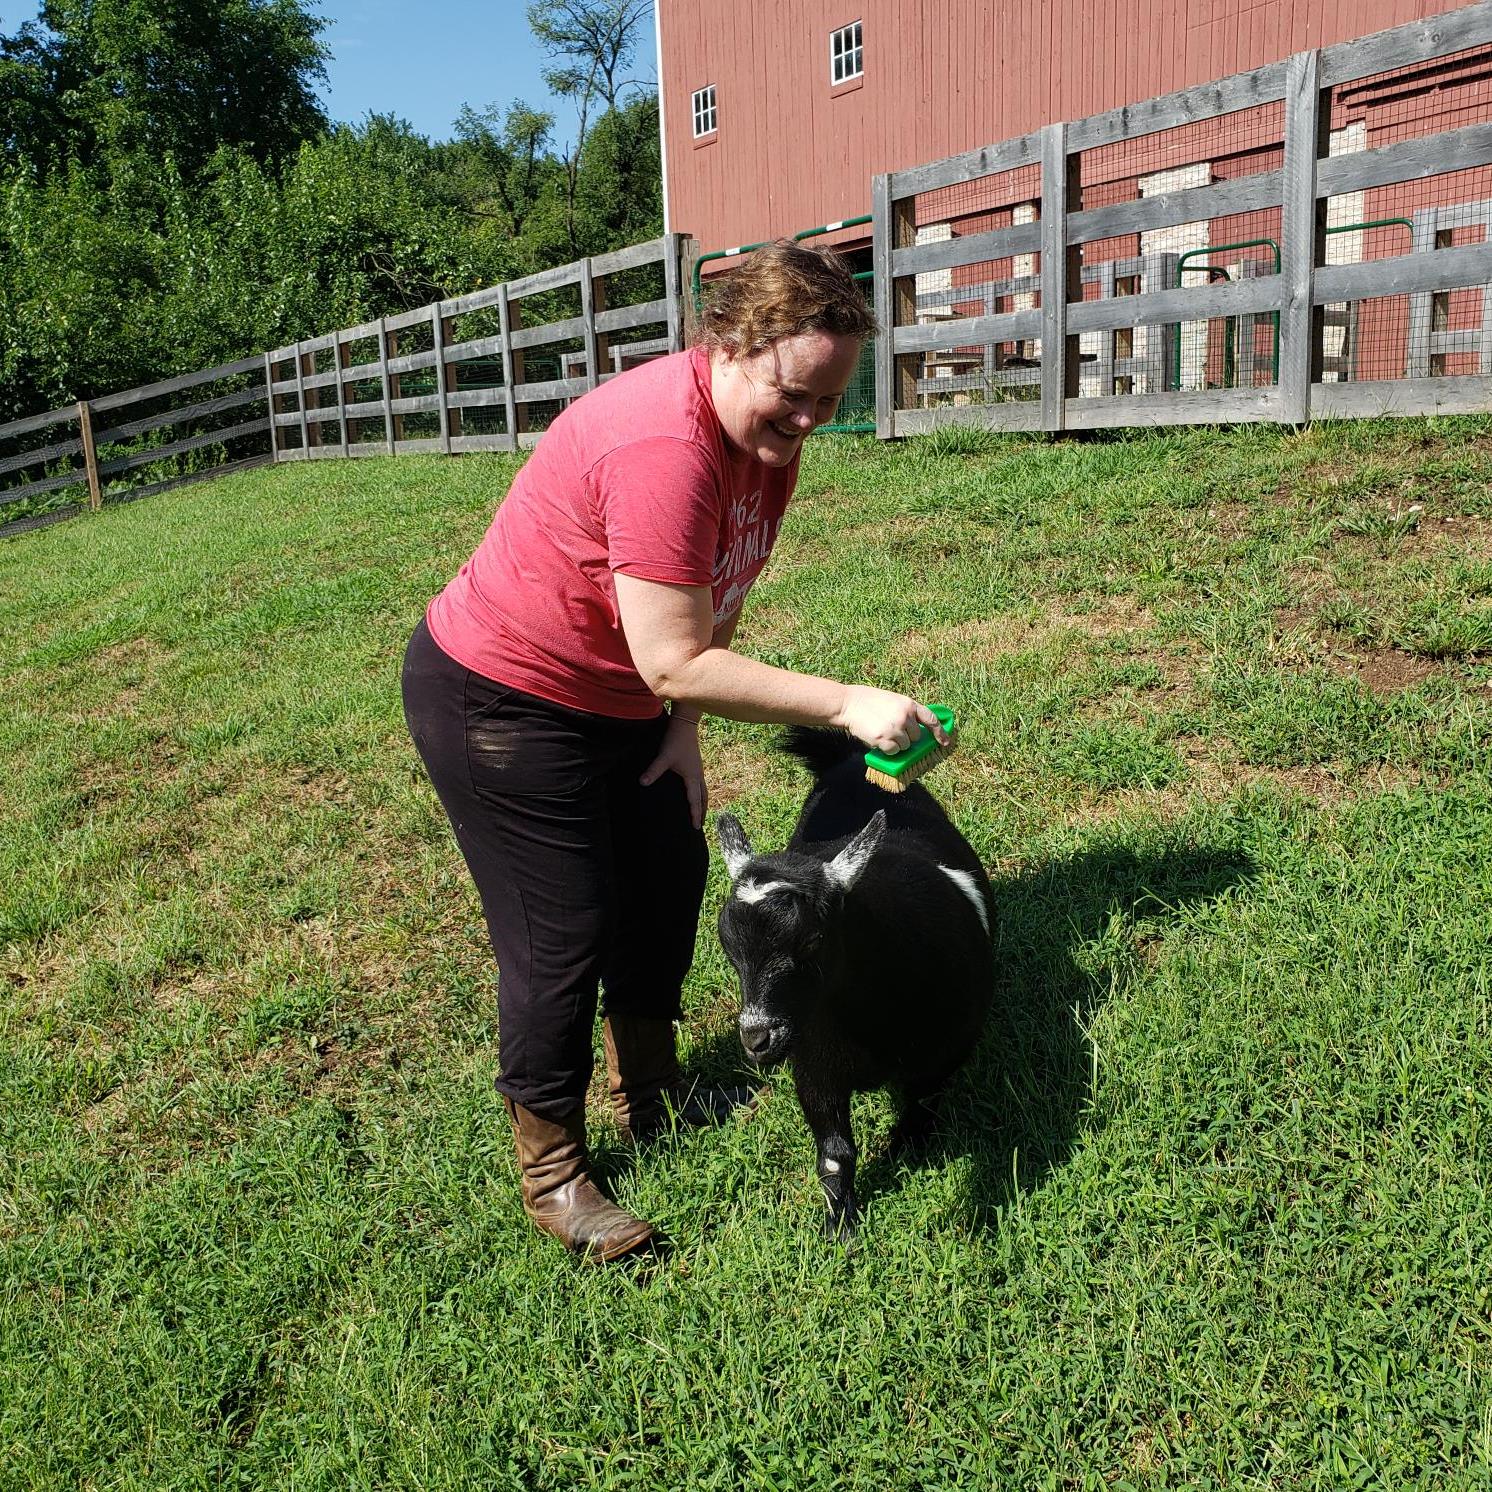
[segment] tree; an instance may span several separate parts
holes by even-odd
[[[38,22],[27,22],[12,36],[0,36],[0,156],[8,165],[41,165],[52,160],[79,158],[91,147],[91,138],[70,111],[68,101],[76,97],[86,78],[77,49],[67,49]]]
[[[651,92],[603,115],[591,131],[575,190],[575,214],[584,252],[595,253],[648,240],[662,232],[662,199],[658,99]]]
[[[652,0],[536,0],[526,8],[531,31],[549,56],[569,59],[569,66],[546,71],[545,82],[557,95],[585,100],[599,94],[609,112],[617,107],[620,91],[634,80],[618,81],[617,73],[630,63],[636,47],[638,27],[652,9]]]
[[[44,170],[69,157],[117,171],[129,161],[156,162],[169,155],[187,176],[194,175],[221,146],[241,148],[260,161],[283,159],[325,128],[326,120],[313,88],[324,75],[326,50],[317,38],[326,21],[305,9],[302,0],[45,0],[39,21],[0,41],[0,139],[9,157],[29,160]]]
[[[500,121],[496,105],[479,112],[464,104],[456,122],[456,135],[463,149],[456,158],[458,179],[464,184],[471,211],[478,216],[497,217],[511,238],[519,239],[555,178],[557,165],[548,148],[554,121],[553,115],[532,108],[520,100],[513,103]]]
[[[651,0],[532,0],[526,12],[531,30],[546,52],[564,64],[544,72],[545,83],[556,95],[573,101],[579,117],[575,143],[562,157],[566,186],[565,224],[571,257],[583,253],[581,228],[577,216],[577,196],[592,107],[600,99],[607,115],[615,113],[620,92],[628,86],[649,87],[638,80],[619,80],[618,74],[632,59],[641,23],[651,10]]]

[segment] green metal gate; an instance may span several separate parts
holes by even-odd
[[[841,433],[873,433],[875,429],[875,372],[874,339],[867,339],[858,364],[841,404],[835,421],[819,428],[825,431]],[[693,303],[697,315],[702,305],[702,266],[708,262],[744,255],[764,246],[767,241],[706,253],[695,262],[692,278]],[[792,235],[794,242],[847,228],[868,224],[873,220],[867,215],[807,229]],[[867,302],[874,303],[873,271],[854,273],[854,280],[862,286]]]

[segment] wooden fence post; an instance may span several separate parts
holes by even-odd
[[[693,321],[692,312],[687,302],[686,293],[693,262],[698,253],[697,244],[688,235],[672,234],[666,236],[663,258],[670,352],[682,351],[686,345],[688,331]]]
[[[1079,203],[1080,181],[1066,152],[1066,122],[1051,123],[1042,132],[1041,267],[1042,350],[1040,384],[1042,429],[1055,433],[1066,428],[1066,398],[1078,396],[1079,359],[1072,355],[1067,330],[1067,307],[1073,286],[1080,286],[1080,249],[1067,247],[1067,214]]]
[[[874,348],[875,416],[877,438],[885,440],[894,436],[894,405],[892,389],[894,327],[893,320],[891,270],[891,251],[890,175],[876,174],[872,181],[872,288],[875,314],[878,327]]]
[[[80,432],[81,447],[84,458],[87,481],[89,489],[89,507],[95,512],[101,509],[101,491],[96,451],[93,435],[90,404],[86,401],[79,401],[77,405],[77,416]]]
[[[583,328],[582,340],[586,363],[587,389],[595,389],[599,384],[601,348],[595,325],[595,316],[597,308],[597,287],[592,276],[592,260],[588,256],[580,261],[580,275],[579,282]],[[604,285],[600,287],[600,306],[605,307]]]
[[[893,349],[892,361],[893,419],[897,410],[915,408],[917,404],[918,361],[925,355],[920,353],[896,356]],[[891,283],[892,325],[897,326],[913,326],[917,324],[915,275],[899,277],[892,275]],[[916,208],[914,195],[892,203],[890,249],[913,246],[916,241]]]
[[[1318,159],[1327,152],[1322,137],[1329,124],[1329,112],[1320,108],[1319,53],[1313,50],[1294,54],[1288,59],[1285,89],[1285,129],[1282,212],[1279,418],[1287,423],[1304,424],[1309,419],[1312,384],[1320,380],[1322,351],[1321,310],[1313,306],[1313,278],[1324,237],[1326,202],[1316,196]]]
[[[444,352],[445,345],[444,324],[441,315],[441,306],[438,301],[432,308],[432,323],[437,395],[439,402],[438,407],[440,438],[443,453],[451,454],[450,416],[447,401],[447,379]]]
[[[511,345],[511,315],[506,282],[498,287],[500,292],[498,302],[501,343],[505,421],[511,449],[517,451],[517,408],[513,383],[515,360]]]
[[[271,462],[278,462],[280,458],[280,446],[277,432],[273,364],[270,353],[266,351],[264,359],[265,394],[269,427],[270,451]]]
[[[893,198],[891,175],[873,178],[873,268],[876,314],[881,328],[876,348],[877,434],[881,439],[895,437],[897,411],[915,407],[917,375],[908,356],[897,357],[894,348],[896,327],[916,325],[916,276],[895,277],[892,272],[892,251],[916,242],[915,199],[912,195],[899,200]]]
[[[386,326],[387,317],[380,317],[378,323],[379,369],[387,455],[395,455],[395,433],[394,418],[391,405],[392,395],[389,368],[389,337]]]

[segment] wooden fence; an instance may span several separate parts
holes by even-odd
[[[685,315],[680,264],[686,240],[670,236],[274,350],[264,356],[265,377],[273,390],[274,461],[420,452],[512,451],[532,446],[553,414],[570,401],[634,363],[683,347]]]
[[[1491,222],[1486,200],[1422,208],[1397,221],[1412,229],[1411,252],[1352,263],[1329,263],[1327,202],[1392,184],[1448,180],[1492,163],[1492,118],[1445,129],[1443,120],[1411,138],[1350,154],[1330,153],[1333,89],[1492,45],[1492,4],[1477,5],[1082,120],[1057,123],[1023,137],[873,180],[873,247],[877,309],[883,332],[877,351],[877,433],[887,439],[958,421],[1003,429],[1056,431],[1114,426],[1476,411],[1492,406],[1492,241],[1452,243],[1433,215],[1466,224]],[[1166,136],[1216,140],[1244,119],[1278,120],[1274,139],[1263,136],[1256,164],[1278,145],[1281,164],[1127,200],[1085,204],[1085,166],[1128,149],[1138,156]],[[1255,259],[1239,277],[1182,286],[1174,252],[1166,276],[1130,270],[1123,294],[1102,270],[1168,229],[1195,224],[1205,244],[1210,223],[1271,220],[1278,270]],[[1249,352],[1247,383],[1230,366],[1236,387],[1206,387],[1207,351],[1195,358],[1197,388],[1183,388],[1174,357],[1157,361],[1156,386],[1137,393],[1123,355],[1148,337],[1169,349],[1183,326],[1219,320]],[[1355,378],[1342,342],[1357,325],[1354,307],[1402,297],[1400,370],[1395,377]],[[1480,307],[1462,330],[1442,326],[1447,295],[1469,289],[1481,292]],[[1026,220],[990,228],[991,208],[1025,193],[1037,199]],[[1471,352],[1477,373],[1428,376],[1438,355]],[[1183,181],[1174,154],[1150,181]],[[1274,334],[1271,357],[1256,356],[1260,332]],[[972,184],[1005,182],[981,197]],[[1384,225],[1350,224],[1360,234]]]
[[[1448,14],[914,168],[873,179],[877,434],[889,439],[956,422],[1024,430],[1475,411],[1492,408],[1492,112],[1485,83],[1492,55],[1492,0]],[[20,513],[1,534],[260,462],[419,452],[511,451],[531,446],[560,408],[631,364],[685,346],[690,239],[672,235],[212,368],[0,425],[0,484],[0,515]],[[1334,129],[1347,90],[1396,88],[1396,100],[1461,87],[1456,101],[1401,127],[1390,143],[1341,153]],[[1331,207],[1409,190],[1397,215],[1334,225]],[[1361,350],[1397,339],[1396,363],[1374,365]],[[1355,263],[1328,248],[1331,233],[1356,235]],[[1391,230],[1398,252],[1361,250],[1372,234]],[[1201,256],[1204,281],[1185,285],[1188,262]],[[1147,165],[1113,166],[1126,151]],[[1230,166],[1212,177],[1219,152]]]
[[[531,446],[558,409],[629,365],[684,346],[687,305],[682,290],[691,240],[669,236],[219,366],[0,425],[0,480],[20,472],[22,483],[0,488],[0,514],[20,512],[0,532],[17,533],[86,511],[265,462],[415,452],[509,451]]]
[[[44,525],[111,502],[136,499],[192,481],[269,461],[269,412],[253,410],[265,404],[263,359],[254,357],[71,405],[0,426],[0,448],[17,447],[0,457],[0,477],[40,467],[48,474],[0,490],[0,510],[37,507],[35,500],[55,494],[62,499],[3,525],[0,532],[16,532]],[[208,464],[183,473],[183,458],[200,454]],[[187,393],[189,403],[174,402]]]

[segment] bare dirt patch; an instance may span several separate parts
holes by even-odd
[[[1302,606],[1276,610],[1274,620],[1282,661],[1310,662],[1325,668],[1341,677],[1353,678],[1375,694],[1397,694],[1435,677],[1453,673],[1453,667],[1394,647],[1344,646],[1325,632],[1316,607]]]
[[[1398,542],[1404,553],[1418,557],[1451,553],[1464,557],[1479,559],[1492,559],[1492,520],[1472,515],[1422,517],[1421,522]]]
[[[1388,694],[1401,692],[1447,670],[1427,659],[1397,650],[1383,650],[1363,656],[1329,655],[1325,661],[1333,670],[1356,677],[1364,686],[1375,693]]]
[[[1074,633],[1091,640],[1102,640],[1122,635],[1145,632],[1154,626],[1154,618],[1133,596],[1104,596],[1089,610],[1055,608],[1039,616],[1012,614],[966,620],[949,626],[904,634],[901,643],[910,652],[934,656],[951,655],[976,662],[995,660],[1042,649],[1063,635]]]
[[[1217,503],[1208,506],[1205,521],[1199,521],[1197,527],[1200,532],[1221,539],[1234,542],[1249,537],[1253,532],[1254,508],[1242,503]]]
[[[1492,559],[1492,520],[1473,515],[1436,515],[1423,512],[1416,503],[1407,508],[1385,507],[1384,517],[1394,519],[1406,518],[1418,513],[1418,521],[1398,532],[1356,533],[1338,526],[1331,531],[1330,544],[1350,554],[1376,553],[1395,564],[1410,560]]]

